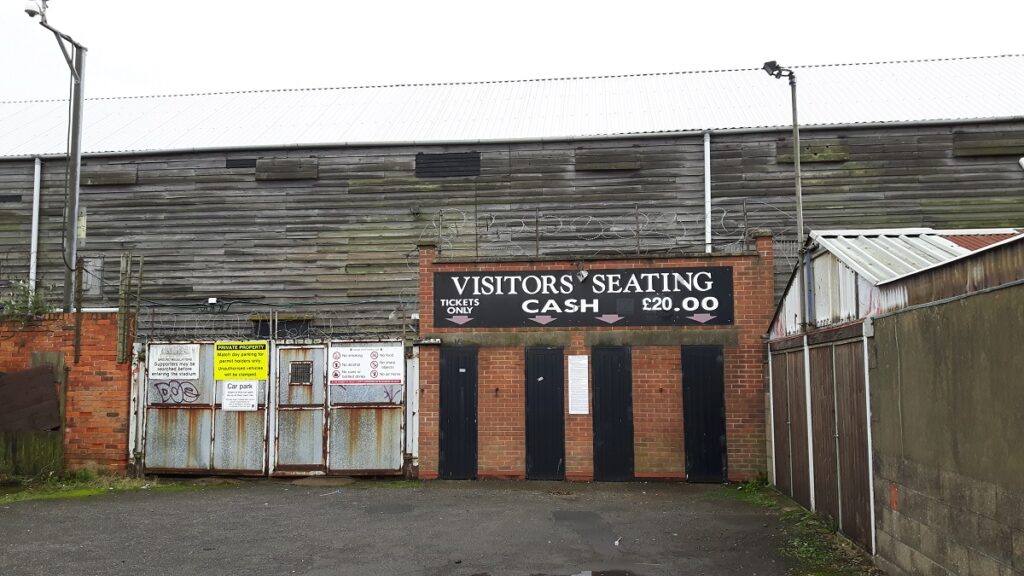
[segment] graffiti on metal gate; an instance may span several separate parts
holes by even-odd
[[[193,403],[199,398],[200,394],[196,386],[192,382],[171,380],[154,382],[153,385],[160,394],[162,403],[179,404],[189,404]]]

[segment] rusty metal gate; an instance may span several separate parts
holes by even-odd
[[[217,342],[198,342],[155,342],[147,346],[145,368],[139,391],[138,427],[141,433],[141,456],[145,472],[244,475],[368,474],[401,474],[403,467],[405,356],[402,342],[291,344],[266,343],[268,368],[260,381],[216,379],[214,355]],[[252,385],[251,404],[238,407],[237,392]],[[357,359],[345,365],[356,375],[344,372],[342,354]],[[155,357],[163,358],[161,365],[152,365]],[[384,372],[388,361],[392,372]],[[365,369],[365,379],[358,375]]]
[[[224,410],[223,402],[227,381],[215,380],[213,371],[214,343],[209,342],[152,343],[147,350],[147,358],[160,357],[167,359],[158,372],[152,371],[147,375],[141,404],[145,407],[142,417],[144,471],[156,473],[214,473],[236,475],[262,475],[266,468],[267,392],[267,377],[257,381],[257,402],[253,410],[243,411]]]

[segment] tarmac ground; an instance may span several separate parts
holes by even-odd
[[[295,482],[267,480],[192,485],[182,490],[121,492],[88,498],[21,502],[0,506],[0,576],[116,575],[382,575],[539,576],[784,575],[792,564],[777,553],[783,537],[777,519],[764,509],[726,497],[722,486],[675,483],[581,483],[505,481],[453,482],[364,481],[309,479]]]

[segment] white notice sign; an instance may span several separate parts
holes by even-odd
[[[332,345],[329,350],[328,385],[404,385],[404,344],[400,342],[384,342],[382,343],[349,343]]]
[[[199,378],[199,358],[200,344],[154,344],[149,347],[148,358],[148,379],[153,380],[195,380]]]
[[[240,381],[226,380],[221,382],[223,387],[221,402],[222,410],[227,411],[255,411],[258,409],[259,381]]]
[[[589,409],[588,362],[588,356],[584,355],[571,355],[568,357],[569,407],[569,414],[589,414]]]

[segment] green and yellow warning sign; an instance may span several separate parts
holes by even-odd
[[[214,362],[214,380],[267,380],[269,375],[269,343],[265,341],[227,341],[215,343]]]

